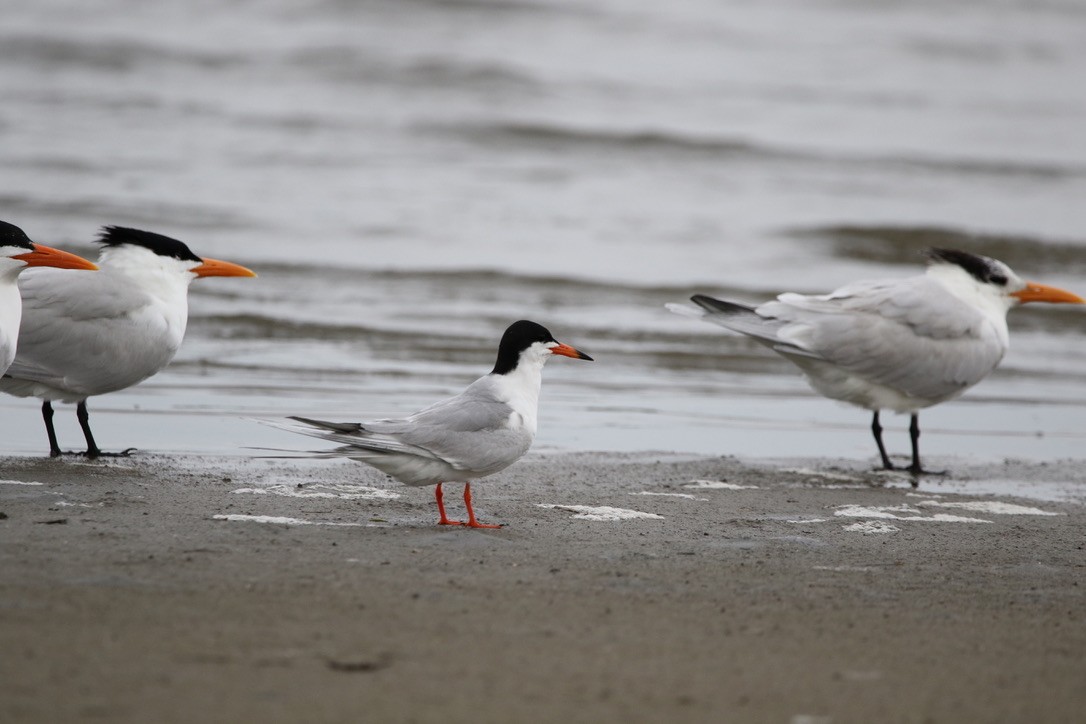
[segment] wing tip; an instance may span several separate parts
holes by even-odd
[[[752,307],[724,300],[722,300],[702,294],[695,294],[690,298],[693,302],[707,311],[713,313],[732,314],[750,312],[755,311]]]
[[[349,434],[364,432],[365,428],[359,423],[353,422],[335,422],[318,420],[299,416],[288,416],[288,419],[294,420],[310,426],[316,428],[338,433]]]

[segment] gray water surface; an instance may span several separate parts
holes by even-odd
[[[248,455],[247,447],[306,445],[245,418],[297,414],[343,419],[405,414],[459,389],[490,368],[500,331],[512,320],[530,317],[596,358],[594,364],[555,359],[546,370],[538,448],[874,458],[867,413],[815,397],[791,365],[750,342],[662,309],[696,291],[757,302],[785,290],[821,293],[856,278],[916,274],[927,245],[959,247],[1004,259],[1026,277],[1086,293],[1086,5],[1069,2],[726,2],[413,0],[144,3],[45,0],[4,9],[0,38],[0,217],[23,227],[35,240],[93,254],[89,242],[104,223],[137,226],[181,238],[198,253],[247,264],[260,278],[200,280],[193,285],[189,334],[173,366],[136,388],[91,400],[94,427],[103,448]],[[1085,310],[1037,305],[1011,313],[1012,350],[997,373],[961,398],[923,413],[923,449],[930,455],[1041,459],[1080,456],[1086,442]],[[36,454],[46,450],[36,402],[1,396],[0,445],[5,453]],[[83,444],[69,407],[60,406],[58,430],[65,448]],[[906,419],[888,418],[890,450],[907,452]]]

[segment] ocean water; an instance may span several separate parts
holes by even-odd
[[[591,364],[556,358],[546,370],[537,450],[671,450],[749,456],[820,456],[875,460],[868,413],[816,397],[791,365],[751,342],[662,309],[698,291],[757,303],[782,291],[823,292],[857,278],[917,274],[927,245],[958,247],[1002,258],[1025,277],[1086,293],[1086,4],[1069,0],[808,0],[651,2],[647,0],[292,0],[149,3],[40,0],[5,8],[0,37],[0,217],[23,227],[33,239],[94,255],[90,242],[102,224],[137,226],[183,239],[198,253],[251,265],[259,279],[204,279],[193,284],[187,341],[171,367],[136,388],[90,400],[92,422],[102,448],[250,456],[252,447],[306,447],[306,441],[256,424],[248,418],[302,414],[339,420],[401,415],[456,391],[490,368],[500,333],[511,320],[532,318],[597,359]],[[1080,456],[1086,444],[1086,309],[1036,305],[1011,312],[1012,350],[996,373],[964,396],[921,414],[925,455],[1042,460]],[[0,454],[40,454],[47,449],[36,402],[0,396]],[[70,406],[59,406],[58,429],[64,447],[83,445]],[[888,448],[907,453],[906,418],[886,417]]]

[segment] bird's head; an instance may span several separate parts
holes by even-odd
[[[558,342],[548,330],[540,324],[526,320],[516,321],[506,329],[499,345],[498,355],[493,374],[506,374],[513,371],[522,363],[531,363],[541,365],[550,357],[556,355],[591,361],[591,357],[570,346]]]
[[[196,256],[182,241],[152,232],[117,226],[105,226],[102,230],[97,241],[102,245],[99,261],[106,266],[120,268],[130,271],[158,271],[167,273],[190,275],[189,280],[201,277],[216,276],[255,277],[255,273],[245,267],[229,262]]]
[[[47,266],[59,268],[74,269],[97,270],[96,265],[74,254],[32,242],[21,228],[7,222],[0,221],[0,267],[15,274],[27,267],[38,266]]]
[[[930,262],[929,273],[938,276],[953,292],[967,300],[973,297],[975,301],[993,301],[1008,309],[1019,304],[1031,302],[1066,303],[1083,304],[1086,300],[1077,295],[1059,288],[1025,280],[1020,277],[1007,265],[999,260],[958,250],[934,248],[926,252]]]

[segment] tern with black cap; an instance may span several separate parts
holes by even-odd
[[[475,528],[498,528],[502,526],[478,523],[473,510],[470,481],[501,471],[520,459],[530,448],[537,430],[537,413],[542,370],[546,360],[555,355],[591,361],[592,357],[558,342],[544,326],[523,319],[508,326],[500,342],[494,370],[472,383],[460,394],[430,406],[406,418],[340,423],[291,416],[297,424],[266,421],[271,426],[341,444],[337,449],[311,452],[317,457],[343,457],[369,464],[408,486],[434,485],[441,525],[463,525]],[[449,520],[444,509],[442,484],[446,482],[465,482],[464,498],[468,520],[464,522]]]
[[[1085,303],[1081,297],[1057,288],[1023,280],[1001,261],[959,250],[932,249],[927,252],[929,264],[925,274],[902,279],[859,281],[824,295],[781,294],[776,300],[753,307],[700,295],[691,298],[699,306],[667,305],[675,313],[698,317],[755,339],[799,366],[814,389],[823,396],[873,410],[872,429],[884,469],[894,469],[882,441],[879,411],[885,409],[911,414],[912,461],[907,469],[915,475],[924,472],[920,462],[918,410],[955,398],[988,376],[1002,360],[1010,345],[1006,316],[1009,309],[1026,302]]]
[[[62,269],[33,269],[22,275],[19,285],[23,301],[23,316],[16,357],[0,381],[0,391],[22,397],[34,396],[43,399],[42,411],[52,456],[62,455],[52,422],[54,401],[76,403],[78,417],[87,445],[86,456],[93,459],[103,454],[91,434],[86,398],[125,389],[159,372],[173,359],[183,340],[188,318],[188,286],[196,278],[212,276],[254,277],[253,271],[236,264],[197,256],[181,241],[151,232],[109,225],[100,232],[99,272],[89,275]]]

